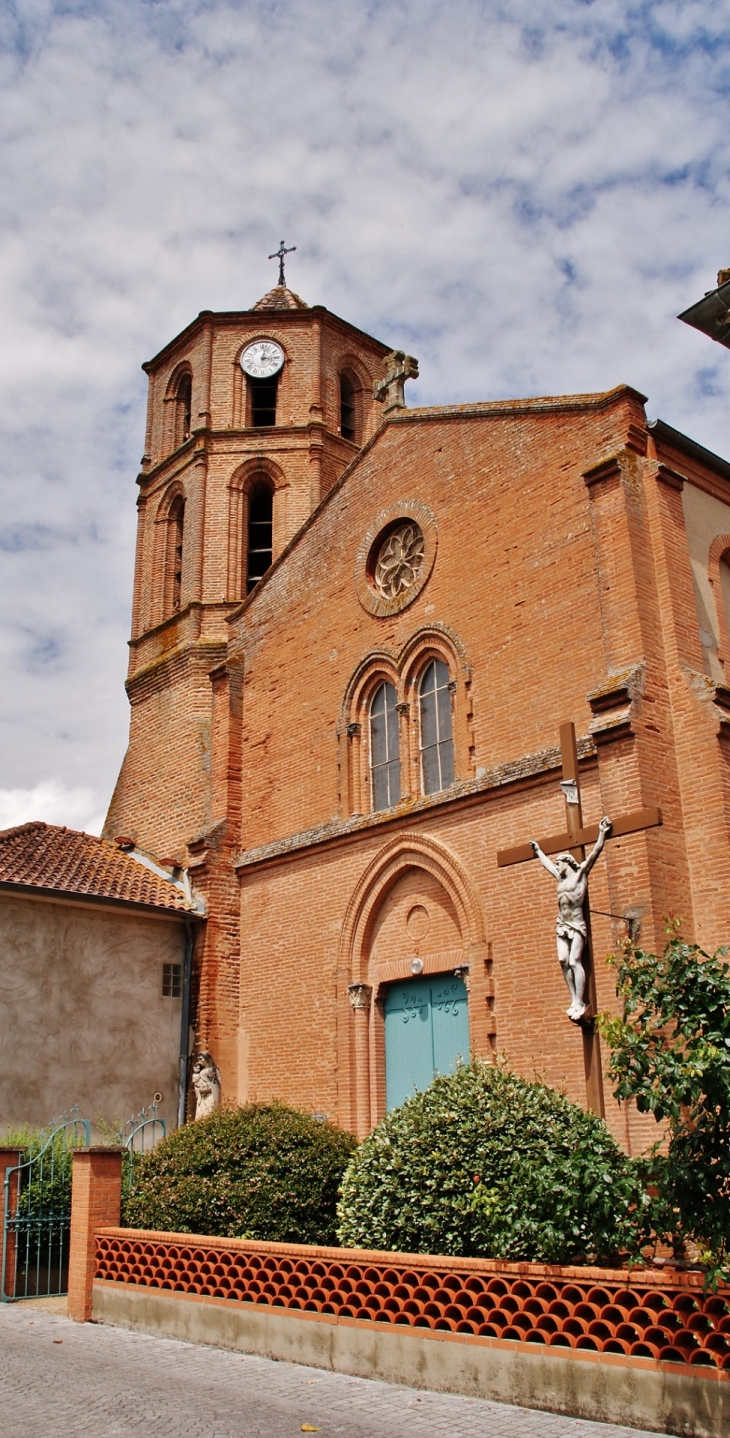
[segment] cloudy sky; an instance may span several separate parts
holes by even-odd
[[[0,0],[1,233],[0,413],[3,484],[0,517],[0,827],[34,817],[98,830],[126,744],[127,707],[123,689],[131,589],[137,466],[143,447],[144,378],[138,366],[202,309],[248,308],[276,279],[267,256],[282,236],[297,247],[286,272],[293,289],[419,357],[422,377],[408,399],[420,403],[603,389],[626,380],[650,396],[647,410],[730,455],[730,354],[673,318],[714,284],[718,266],[730,266],[729,116],[730,0],[503,0],[88,0]]]

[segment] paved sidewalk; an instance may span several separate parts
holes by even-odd
[[[535,1438],[650,1438],[637,1430],[565,1418],[474,1399],[429,1393],[146,1335],[95,1325],[78,1325],[41,1305],[0,1305],[0,1438],[133,1438],[133,1434],[163,1438],[299,1438],[304,1423],[318,1429],[322,1438]]]

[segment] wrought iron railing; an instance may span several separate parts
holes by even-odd
[[[158,1099],[154,1098],[148,1108],[143,1107],[137,1115],[133,1115],[119,1131],[119,1143],[126,1151],[126,1156],[123,1179],[125,1190],[132,1187],[134,1180],[135,1157],[140,1156],[154,1148],[157,1142],[166,1137],[166,1120],[158,1115]]]

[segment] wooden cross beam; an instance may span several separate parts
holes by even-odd
[[[540,846],[547,855],[570,850],[577,846],[593,845],[597,840],[600,826],[596,823],[584,827],[580,827],[573,833],[565,831],[540,841]],[[662,824],[662,810],[653,806],[629,813],[613,821],[608,840],[616,838]],[[529,843],[525,843],[512,848],[498,851],[497,856],[498,867],[505,867],[525,862],[536,858]]]
[[[562,787],[565,799],[566,831],[539,841],[541,848],[546,855],[569,851],[578,862],[585,860],[585,845],[594,845],[599,833],[599,824],[583,825],[575,727],[571,722],[560,726],[560,741],[562,764]],[[589,902],[587,896],[583,906],[587,937],[582,958],[587,980],[586,994],[588,1005],[585,1018],[581,1023],[583,1043],[587,1106],[603,1118],[605,1114],[599,1038],[594,1020],[597,1009],[597,1000],[592,950]],[[645,808],[625,815],[609,815],[612,825],[607,841],[663,824],[660,808]],[[497,867],[505,867],[530,861],[536,857],[530,842],[497,852]]]

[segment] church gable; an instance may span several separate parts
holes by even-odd
[[[242,842],[247,850],[330,821],[392,808],[476,779],[477,774],[541,749],[551,713],[555,732],[564,707],[590,721],[586,695],[605,678],[588,491],[582,474],[602,453],[625,449],[629,429],[644,420],[641,399],[628,389],[610,395],[400,413],[364,451],[231,624],[230,651],[243,654],[245,670]],[[448,687],[451,733],[426,744],[427,705],[420,688],[430,666],[429,683]],[[560,689],[544,680],[568,643],[572,657]],[[399,785],[388,787],[388,742],[398,747]],[[386,717],[373,729],[374,701]],[[433,712],[446,714],[437,692]]]

